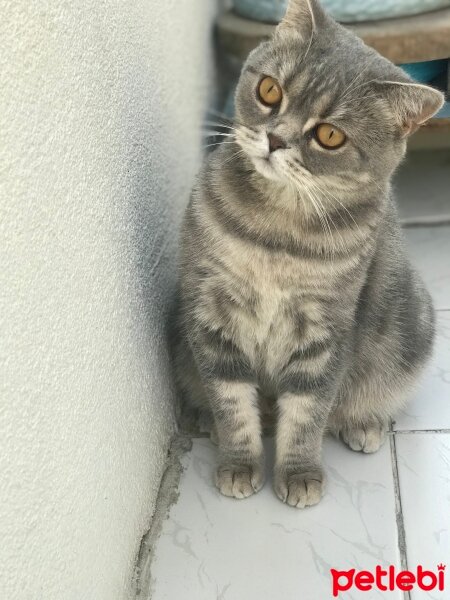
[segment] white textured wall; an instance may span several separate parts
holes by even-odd
[[[211,85],[211,28],[214,0],[4,0],[1,7],[0,100],[0,337],[0,598],[7,600],[121,600],[128,595],[139,541],[150,521],[172,424],[166,351],[162,339],[162,316],[174,279],[174,234],[198,165],[200,153],[199,127]]]

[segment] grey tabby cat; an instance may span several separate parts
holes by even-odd
[[[277,416],[274,490],[282,501],[297,508],[318,503],[323,492],[322,443],[325,430],[330,429],[355,451],[374,452],[381,446],[389,420],[398,410],[430,354],[433,340],[433,311],[429,294],[408,260],[390,188],[391,175],[404,156],[407,136],[442,107],[442,93],[412,81],[408,76],[326,15],[315,0],[292,0],[273,37],[251,53],[243,68],[236,94],[236,119],[227,142],[208,156],[187,209],[182,232],[180,289],[176,357],[178,377],[185,401],[212,415],[220,452],[215,484],[224,496],[246,498],[261,488],[264,480],[261,412],[269,410]]]

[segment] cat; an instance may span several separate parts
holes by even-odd
[[[441,108],[444,96],[437,90],[414,82],[406,74],[329,17],[316,0],[291,0],[272,38],[252,51],[243,67],[235,97],[236,116],[225,142],[207,157],[191,197],[182,226],[175,358],[177,377],[184,402],[211,416],[219,453],[215,482],[222,495],[244,499],[261,489],[265,480],[261,417],[263,406],[276,416],[274,490],[283,503],[300,508],[318,503],[323,494],[324,476],[321,458],[323,435],[329,429],[355,451],[376,452],[384,440],[388,423],[403,403],[431,353],[434,333],[434,317],[430,296],[406,256],[402,234],[390,188],[390,178],[405,154],[406,137]]]

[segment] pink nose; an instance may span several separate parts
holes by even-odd
[[[279,137],[271,133],[268,133],[267,135],[269,142],[269,152],[271,153],[279,149],[285,149],[286,147],[286,143]]]

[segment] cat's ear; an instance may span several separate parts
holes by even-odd
[[[320,23],[325,16],[324,12],[317,0],[289,0],[288,6],[284,17],[277,28],[277,32],[288,30],[294,30],[301,34],[304,39],[309,39],[312,34],[317,28]]]
[[[439,91],[428,86],[411,82],[384,81],[374,82],[381,94],[388,102],[394,118],[400,127],[403,136],[407,136],[415,131],[438,111],[442,106],[444,102],[444,95]]]

